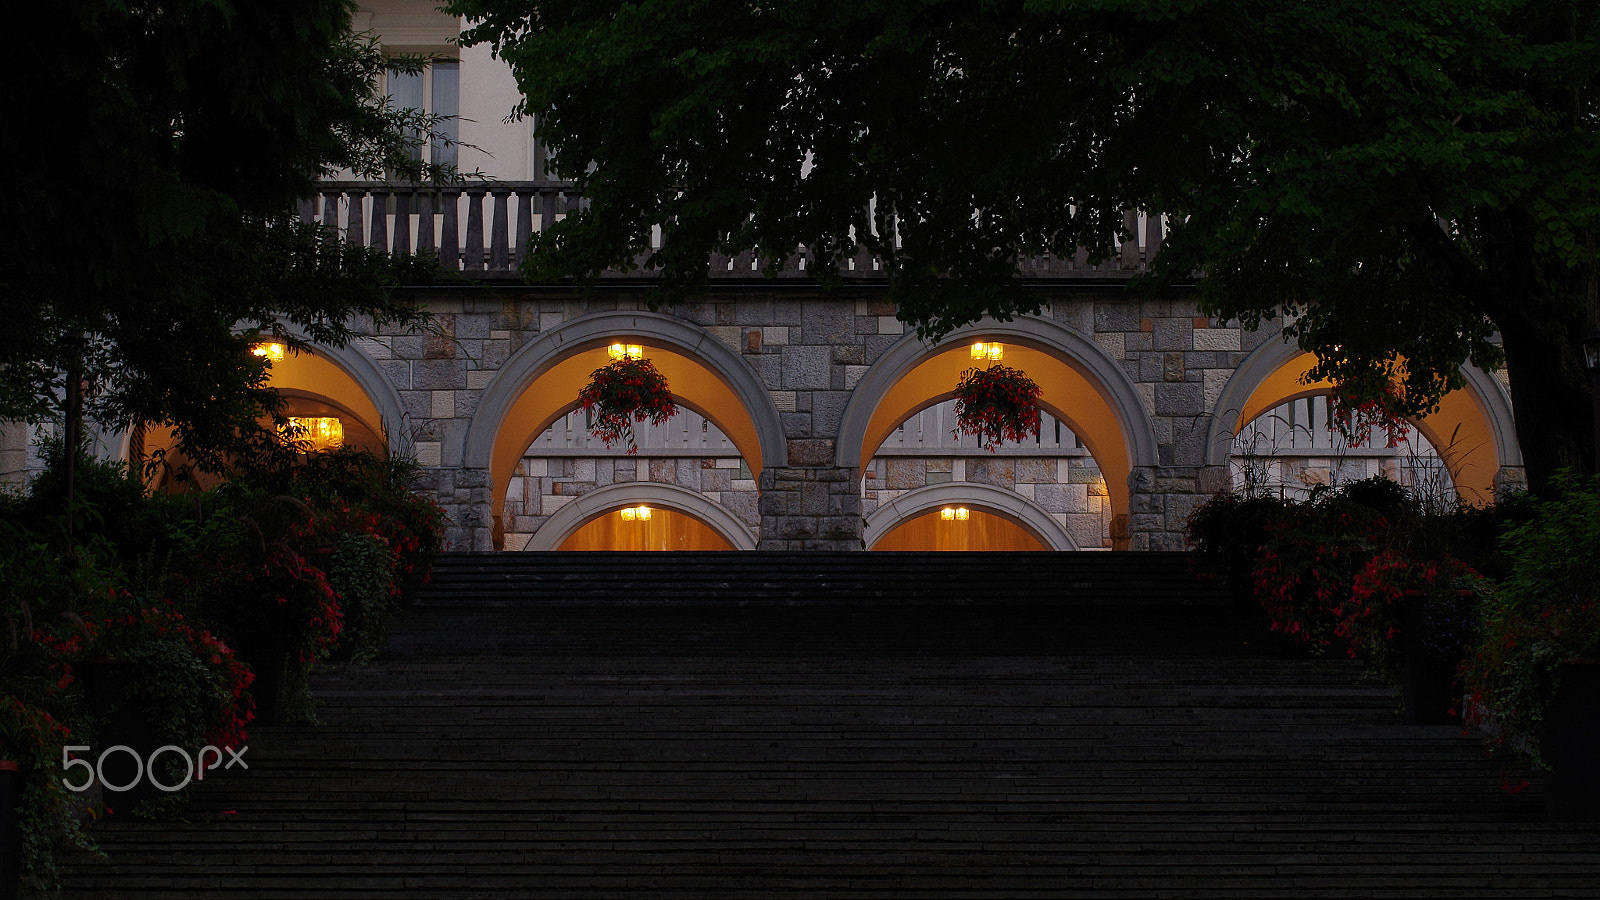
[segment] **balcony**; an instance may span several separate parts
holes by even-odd
[[[584,200],[569,181],[497,181],[442,187],[347,181],[323,181],[316,197],[301,202],[300,219],[334,227],[350,242],[401,253],[436,256],[443,266],[478,280],[515,280],[526,249],[525,235],[536,233],[583,206]],[[1125,228],[1136,239],[1121,242],[1114,257],[1092,264],[1083,248],[1070,257],[1047,255],[1021,260],[1018,276],[1023,281],[1120,282],[1146,270],[1165,234],[1165,217],[1130,211],[1124,215]],[[714,255],[710,262],[710,276],[717,280],[765,280],[762,271],[769,261],[747,252],[733,257]],[[886,278],[879,260],[863,251],[842,267],[845,280],[869,282]],[[779,280],[806,279],[812,260],[803,246],[782,263]],[[607,271],[605,280],[649,280],[655,273],[637,268],[631,272]],[[652,247],[659,247],[660,229],[653,229]]]

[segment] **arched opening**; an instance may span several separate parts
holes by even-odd
[[[1005,517],[981,508],[953,506],[937,509],[931,509],[901,521],[868,549],[883,551],[1037,551],[1051,549],[1040,538],[1021,525]]]
[[[539,551],[562,549],[603,550],[657,550],[724,549],[749,550],[755,547],[754,529],[700,492],[666,483],[626,483],[597,488],[574,498],[551,514],[520,550]]]
[[[582,431],[568,418],[592,372],[610,362],[605,348],[616,342],[636,344],[666,378],[676,402],[730,445],[741,472],[753,484],[764,466],[786,458],[780,419],[765,388],[743,360],[705,330],[669,317],[645,313],[605,313],[574,320],[545,334],[507,363],[485,392],[466,435],[463,460],[468,467],[481,466],[489,470],[492,532],[473,537],[478,549],[518,549],[506,539],[506,502],[512,479],[531,476],[527,461],[531,448],[536,457],[572,459],[597,456],[581,448],[542,454],[538,446],[553,427],[569,435]],[[529,539],[526,549],[552,549],[557,545]],[[554,501],[546,512],[553,513],[569,501]],[[550,524],[537,526],[542,535]],[[601,487],[598,478],[589,488]]]
[[[372,368],[371,362],[348,349],[342,351],[319,347],[312,351],[292,353],[271,362],[268,384],[277,390],[284,402],[283,415],[302,422],[309,420],[337,420],[338,445],[386,457],[390,449],[387,425],[398,420],[398,397],[374,395],[371,386],[384,383],[363,369]],[[149,460],[158,460],[147,473],[147,481],[153,489],[172,491],[211,487],[221,479],[192,471],[189,460],[177,449],[175,435],[168,426],[148,425],[129,432],[124,457],[142,467]],[[389,413],[387,417],[380,409],[380,399]]]
[[[1071,551],[1080,547],[1052,514],[1036,503],[1011,490],[972,482],[945,482],[908,491],[880,505],[866,516],[864,539],[867,549],[938,550],[948,549],[1041,550]],[[934,520],[911,524],[932,515]]]
[[[641,503],[637,506],[605,512],[592,518],[570,534],[556,549],[564,551],[593,551],[610,550],[643,551],[732,550],[734,546],[712,527],[690,514],[667,508],[655,509]]]
[[[1070,434],[1082,471],[1076,476],[1081,486],[1057,489],[1073,483],[1073,476],[1063,471],[1041,478],[1034,474],[1023,483],[1052,483],[1053,506],[1069,491],[1104,491],[1094,516],[1105,516],[1105,527],[1096,518],[1092,535],[1085,520],[1075,523],[1074,537],[1082,547],[1116,546],[1117,520],[1125,521],[1130,507],[1128,478],[1134,467],[1158,463],[1154,434],[1143,401],[1122,370],[1093,343],[1055,323],[1031,319],[1005,324],[991,323],[959,331],[934,348],[909,337],[896,345],[864,376],[842,420],[839,453],[840,465],[862,465],[871,472],[880,453],[887,458],[900,450],[887,450],[918,416],[944,415],[963,372],[977,364],[971,352],[974,343],[1001,344],[1003,365],[1022,370],[1041,386],[1040,407],[1052,424],[1057,423]],[[962,451],[982,474],[968,473],[968,479],[987,484],[1017,480],[1016,464],[1006,457],[1040,451],[1007,446],[994,455],[972,447]],[[891,490],[914,487],[886,470],[883,483]],[[1030,465],[1035,470],[1059,465],[1060,460],[1045,458]],[[1087,505],[1074,515],[1091,515]]]
[[[1382,429],[1376,429],[1368,441],[1350,441],[1332,424],[1333,410],[1331,394],[1317,394],[1286,401],[1246,423],[1235,438],[1230,463],[1234,489],[1251,496],[1269,495],[1302,500],[1319,486],[1344,484],[1365,478],[1384,477],[1403,486],[1428,507],[1446,510],[1455,506],[1458,497],[1448,467],[1425,432],[1415,426],[1404,440],[1390,448]]]
[[[954,400],[947,400],[921,409],[888,435],[863,468],[863,510],[869,517],[878,509],[908,494],[942,484],[957,501],[1008,494],[1030,503],[1056,527],[1070,534],[1072,546],[1097,549],[1111,546],[1112,507],[1105,480],[1089,450],[1066,423],[1048,413],[1042,413],[1039,435],[1022,443],[1007,443],[993,451],[983,449],[974,436],[956,434]],[[936,533],[924,530],[925,537]]]
[[[1522,465],[1520,451],[1516,446],[1509,405],[1498,385],[1483,372],[1470,367],[1464,369],[1468,386],[1445,396],[1435,414],[1412,422],[1417,433],[1432,447],[1442,462],[1450,483],[1462,501],[1479,505],[1492,502],[1501,470]],[[1316,361],[1314,355],[1288,345],[1265,345],[1240,365],[1218,402],[1218,415],[1208,452],[1209,464],[1229,464],[1237,436],[1245,432],[1245,426],[1283,405],[1303,398],[1327,396],[1334,387],[1325,381],[1306,382],[1304,378]]]

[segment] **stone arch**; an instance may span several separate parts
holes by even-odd
[[[769,392],[753,369],[731,348],[702,327],[662,314],[638,311],[597,313],[576,318],[548,331],[515,353],[489,382],[459,444],[445,447],[441,465],[488,471],[492,517],[500,518],[507,482],[528,445],[554,421],[575,407],[578,392],[588,381],[589,373],[606,363],[605,346],[618,340],[645,345],[646,353],[668,379],[679,402],[708,418],[728,436],[755,475],[764,467],[785,465],[787,450],[780,417]]]
[[[554,550],[574,532],[595,517],[626,506],[642,504],[670,509],[694,517],[717,532],[738,550],[754,550],[757,538],[733,514],[699,493],[675,485],[649,482],[635,482],[605,486],[581,495],[552,514],[528,542],[524,550],[535,551]]]
[[[372,435],[373,449],[396,453],[407,449],[410,440],[402,424],[405,417],[404,406],[396,388],[374,360],[353,342],[343,348],[312,344],[310,350],[288,355],[281,361],[273,363],[268,383],[292,404],[299,402],[311,405],[316,414],[333,414],[358,424],[358,430]],[[136,453],[133,444],[136,434],[132,428],[107,433],[107,440],[114,438],[119,459],[130,460]],[[171,434],[167,433],[142,436],[146,455],[154,447],[171,446]],[[308,334],[296,327],[285,327],[285,333],[309,343]]]
[[[870,549],[899,523],[931,509],[957,504],[994,513],[1018,525],[1030,533],[1051,550],[1078,550],[1077,546],[1070,536],[1043,508],[1017,493],[988,485],[964,482],[929,485],[909,491],[883,504],[865,519],[864,545]]]
[[[1462,368],[1467,386],[1444,397],[1437,412],[1413,423],[1436,448],[1463,499],[1473,503],[1491,502],[1504,469],[1523,466],[1509,398],[1499,382],[1480,368],[1469,365]],[[1244,425],[1282,402],[1330,392],[1332,385],[1324,381],[1307,384],[1302,378],[1315,362],[1315,356],[1284,340],[1268,341],[1250,353],[1229,378],[1214,408],[1206,450],[1206,465],[1227,467],[1234,436]]]
[[[987,321],[959,329],[932,347],[910,334],[891,346],[860,380],[841,419],[837,456],[839,466],[858,468],[902,421],[919,410],[950,397],[962,371],[974,365],[967,348],[976,340],[998,341],[1006,345],[1005,364],[1027,371],[1044,389],[1040,406],[1072,428],[1101,467],[1115,516],[1127,516],[1130,504],[1129,476],[1136,467],[1158,465],[1159,453],[1150,415],[1139,393],[1118,364],[1088,338],[1050,320],[1028,318],[1006,323]]]
[[[357,417],[387,443],[387,450],[392,453],[406,449],[409,439],[401,423],[406,417],[404,405],[395,386],[373,358],[360,348],[359,339],[342,348],[314,345],[313,352],[287,356],[282,362],[274,364],[271,384],[283,391],[321,396]],[[302,330],[291,328],[287,332],[298,338],[309,340]]]

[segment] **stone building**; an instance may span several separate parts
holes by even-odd
[[[300,212],[357,242],[439,257],[461,282],[408,288],[406,294],[435,315],[427,334],[370,330],[353,345],[274,363],[274,380],[298,416],[338,417],[348,444],[415,456],[432,493],[450,514],[449,546],[455,549],[651,548],[810,549],[1177,549],[1192,508],[1240,479],[1278,491],[1375,473],[1422,480],[1473,503],[1520,479],[1520,458],[1503,383],[1476,369],[1401,452],[1342,447],[1315,418],[1328,384],[1303,381],[1313,358],[1283,341],[1274,326],[1252,333],[1201,317],[1194,296],[1134,294],[1126,284],[1160,248],[1162,218],[1129,212],[1130,239],[1112,260],[1092,265],[1084,256],[1027,260],[1021,279],[1039,314],[964,328],[935,344],[920,340],[895,318],[873,259],[858,256],[843,273],[843,287],[824,292],[809,278],[801,249],[769,280],[750,256],[712,260],[712,289],[696,303],[651,311],[648,276],[615,274],[588,292],[525,283],[514,273],[528,235],[563,217],[582,200],[551,176],[528,122],[503,121],[518,96],[509,72],[483,48],[457,48],[458,21],[433,10],[431,0],[367,0],[359,22],[397,52],[429,52],[448,59],[421,78],[391,85],[390,94],[458,119],[459,139],[457,165],[489,176],[443,191],[332,180]],[[1044,425],[1038,440],[987,452],[952,435],[950,397],[978,342],[1001,345],[1006,363],[1040,383]],[[640,429],[637,454],[603,446],[587,434],[576,396],[615,343],[638,345],[668,379],[683,412],[663,427]],[[0,462],[7,473],[26,469],[25,444],[12,429]],[[101,453],[127,455],[127,435],[101,434]]]

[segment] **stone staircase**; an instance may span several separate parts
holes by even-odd
[[[418,606],[403,612],[387,654],[371,667],[323,670],[316,683],[322,726],[255,730],[247,771],[214,775],[197,794],[187,823],[111,822],[97,831],[105,858],[74,857],[64,898],[575,898],[920,898],[1240,898],[1595,897],[1600,890],[1600,829],[1544,824],[1539,780],[1517,794],[1501,789],[1510,772],[1455,728],[1401,725],[1392,692],[1363,679],[1356,662],[1304,659],[1266,637],[1254,617],[1186,579],[1179,557],[1087,553],[971,556],[704,554],[449,556]]]

